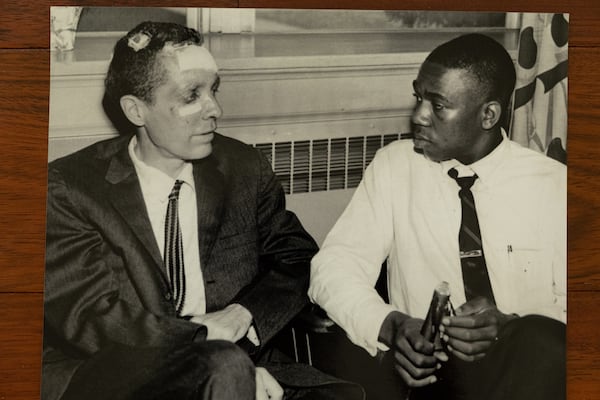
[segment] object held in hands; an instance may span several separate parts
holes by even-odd
[[[429,341],[435,344],[436,349],[441,349],[441,341],[438,332],[443,316],[448,316],[453,314],[453,309],[450,300],[450,290],[449,285],[446,281],[442,282],[435,288],[430,306],[428,312],[421,330],[421,334]]]

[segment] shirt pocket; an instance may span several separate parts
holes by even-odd
[[[509,270],[510,280],[509,284],[512,284],[515,292],[512,297],[512,303],[515,308],[525,308],[529,309],[546,303],[552,294],[553,281],[552,276],[552,268],[551,261],[548,256],[548,252],[541,247],[525,243],[520,244],[511,244],[507,245],[507,266]]]
[[[536,266],[539,262],[541,250],[539,247],[534,247],[530,245],[519,245],[507,244],[507,256],[508,266],[513,274],[526,276],[530,276],[537,269]]]

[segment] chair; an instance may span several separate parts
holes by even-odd
[[[360,347],[353,344],[347,337],[344,331],[327,316],[326,312],[317,305],[311,304],[304,309],[290,325],[291,335],[285,335],[287,342],[282,346],[287,348],[287,353],[297,361],[309,364],[322,371],[338,378],[357,383],[364,387],[368,395],[368,400],[373,399],[386,398],[385,394],[379,394],[381,377],[380,359],[373,357]],[[375,287],[384,300],[389,303],[387,285],[387,263],[384,262]],[[397,376],[393,375],[390,367],[390,375],[388,379],[398,380]]]
[[[563,148],[561,139],[557,137],[552,140],[549,145],[546,153],[548,157],[552,158],[564,164],[568,163],[567,162],[567,151]]]

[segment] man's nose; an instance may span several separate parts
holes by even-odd
[[[431,111],[431,107],[429,102],[425,101],[421,101],[416,104],[411,116],[411,122],[416,125],[427,126],[430,124]]]
[[[205,100],[205,103],[203,107],[203,111],[204,111],[202,116],[204,119],[208,119],[212,118],[216,119],[220,118],[222,114],[222,110],[217,100],[212,96]]]

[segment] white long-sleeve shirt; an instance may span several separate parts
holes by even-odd
[[[191,316],[204,314],[206,310],[205,290],[200,261],[197,218],[197,208],[195,186],[192,163],[187,163],[182,170],[177,179],[185,181],[180,190],[178,203],[179,213],[179,221],[182,237],[186,283],[186,294],[182,314]],[[134,136],[129,144],[128,151],[138,176],[144,200],[154,235],[161,254],[164,258],[164,237],[165,221],[168,203],[168,197],[174,185],[176,180],[158,169],[148,165],[137,157],[134,150],[138,140]]]
[[[474,195],[488,271],[497,306],[503,313],[538,314],[566,322],[566,166],[521,146],[504,137],[503,142],[486,157],[466,167],[455,160],[436,163],[415,152],[411,141],[397,141],[380,150],[368,168],[350,203],[327,237],[320,251],[312,261],[309,297],[327,311],[328,315],[345,330],[351,340],[372,354],[376,354],[378,334],[383,321],[389,312],[397,310],[417,318],[425,318],[434,288],[442,281],[449,281],[453,305],[458,306],[466,302],[459,256],[458,234],[461,220],[461,207],[457,183],[446,174],[451,167],[468,168],[479,176],[471,190]],[[388,258],[388,285],[390,304],[385,304],[374,288],[382,263]]]

